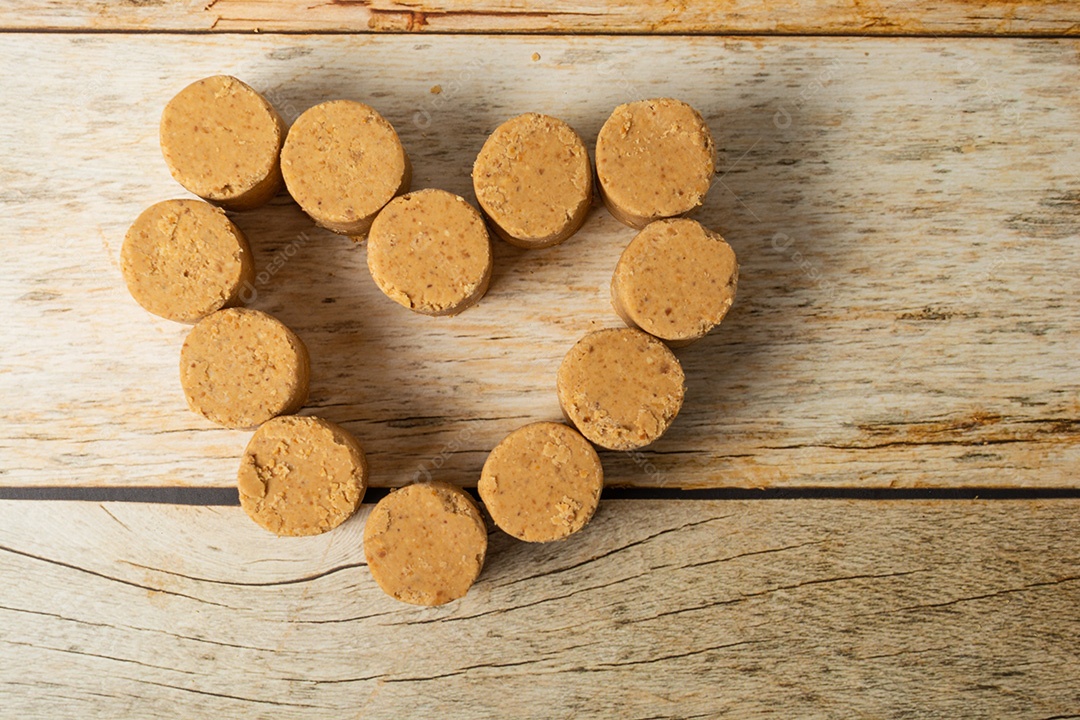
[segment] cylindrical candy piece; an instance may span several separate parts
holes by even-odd
[[[641,329],[675,346],[685,345],[704,336],[722,321],[734,301],[738,277],[738,266],[734,252],[722,236],[689,219],[680,218],[651,222],[625,248],[613,274],[611,289],[613,307],[627,324]]]
[[[424,189],[393,199],[375,219],[368,237],[367,260],[372,277],[383,293],[400,304],[417,312],[430,315],[449,315],[457,313],[476,303],[487,291],[492,269],[491,243],[482,217],[476,209],[459,196],[437,189]]]
[[[584,142],[568,124],[555,118],[535,113],[528,113],[508,120],[498,127],[485,142],[474,164],[472,178],[477,200],[498,235],[511,244],[525,248],[543,248],[560,243],[577,231],[585,220],[592,198],[592,168]]]
[[[589,442],[577,431],[561,423],[537,422],[517,429],[501,441],[487,457],[478,485],[478,491],[495,524],[506,533],[526,542],[547,542],[562,539],[582,529],[595,513],[603,487],[603,471],[599,457]]]
[[[356,511],[364,495],[367,481],[367,465],[364,452],[354,437],[338,425],[316,417],[284,416],[271,419],[258,428],[246,447],[238,473],[238,491],[241,505],[250,518],[262,527],[280,536],[300,536],[320,534],[338,526]]]
[[[716,162],[715,146],[709,128],[698,112],[684,102],[668,98],[632,102],[618,106],[599,131],[596,147],[596,162],[601,195],[611,214],[622,222],[636,228],[658,219],[680,215],[701,205],[711,184]]]
[[[457,487],[441,482],[429,482],[410,485],[392,492],[382,499],[371,512],[365,525],[363,542],[366,559],[373,577],[382,590],[395,599],[418,605],[440,605],[464,596],[480,574],[487,550],[487,533],[481,514],[469,495]]]
[[[274,317],[253,309],[233,308],[213,313],[196,324],[186,338],[181,351],[180,371],[181,383],[190,408],[215,423],[230,428],[254,427],[276,416],[297,412],[307,399],[310,374],[310,363],[307,349],[298,336]]]
[[[684,374],[677,359],[664,343],[637,329],[601,329],[586,335],[574,345],[564,358],[557,375],[557,393],[564,413],[583,435],[596,445],[613,450],[629,450],[645,446],[659,438],[668,428],[681,408],[684,396]]]
[[[141,213],[127,232],[121,251],[121,269],[130,293],[143,308],[156,315],[179,322],[194,322],[223,307],[240,304],[242,293],[254,279],[254,268],[251,251],[244,235],[219,208],[198,200],[177,199],[159,202]]]
[[[282,179],[279,158],[287,128],[283,120],[270,103],[248,85],[231,76],[220,75],[202,79],[186,87],[167,104],[160,121],[160,140],[163,156],[174,179],[191,192],[229,210],[248,210],[266,203],[281,189]]]
[[[288,133],[281,155],[282,170],[289,193],[300,206],[318,225],[341,234],[361,236],[367,233],[375,216],[394,196],[407,191],[411,182],[411,164],[394,128],[373,108],[355,101],[337,100],[316,105],[299,116]]]

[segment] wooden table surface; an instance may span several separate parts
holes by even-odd
[[[672,3],[424,3],[233,0],[104,3],[0,2],[0,242],[4,246],[0,304],[6,314],[0,361],[0,717],[549,718],[878,717],[1080,718],[1080,7],[1075,2],[791,0]],[[231,488],[247,432],[218,429],[187,410],[177,382],[178,351],[188,327],[151,317],[129,299],[117,266],[124,230],[149,203],[187,194],[169,178],[157,145],[157,119],[166,101],[194,78],[232,73],[264,93],[290,122],[316,102],[349,97],[375,105],[397,128],[414,164],[414,188],[437,186],[472,198],[469,169],[488,132],[511,115],[538,110],[566,119],[591,143],[614,105],[669,94],[699,107],[721,151],[715,183],[696,218],[726,235],[742,262],[738,301],[719,331],[678,353],[688,374],[688,402],[667,436],[641,453],[602,453],[609,490],[592,525],[562,544],[529,546],[492,529],[489,562],[469,596],[441,608],[407,607],[381,594],[365,568],[360,535],[370,504],[338,530],[316,538],[273,538],[244,517]],[[633,233],[598,206],[570,242],[544,251],[520,251],[498,241],[492,289],[480,305],[455,318],[417,317],[383,297],[367,274],[364,246],[315,228],[284,193],[262,210],[235,216],[252,243],[259,273],[254,306],[279,316],[302,336],[313,354],[312,396],[304,411],[345,424],[368,449],[374,487],[395,487],[428,475],[472,487],[490,447],[522,423],[559,417],[553,378],[562,354],[587,330],[619,325],[607,297],[611,270]]]

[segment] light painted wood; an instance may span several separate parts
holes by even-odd
[[[1080,34],[1080,12],[1072,0],[1041,0],[1027,3],[1008,0],[921,0],[881,2],[870,0],[734,0],[686,3],[657,0],[642,2],[587,0],[556,4],[510,0],[485,0],[467,3],[441,2],[346,1],[310,2],[306,0],[198,0],[85,3],[51,0],[0,4],[0,29],[239,31],[376,32],[650,33],[923,35],[927,34],[1012,35]]]
[[[593,717],[808,717],[1033,718],[1070,717],[1080,711],[1080,572],[1080,501],[1034,502],[608,501],[584,533],[555,545],[527,545],[495,533],[482,578],[464,599],[435,610],[398,604],[378,591],[361,560],[362,513],[329,535],[304,539],[274,539],[233,508],[10,502],[0,506],[0,705],[10,717],[532,718]]]
[[[151,202],[183,194],[170,178],[157,148],[157,117],[168,98],[192,79],[219,72],[234,73],[268,94],[290,121],[315,102],[347,96],[373,103],[397,126],[415,165],[415,187],[437,186],[472,197],[468,171],[488,131],[513,114],[539,109],[570,121],[590,143],[616,103],[643,96],[675,95],[702,109],[718,139],[721,172],[698,218],[725,234],[742,260],[739,298],[719,332],[679,353],[688,374],[688,401],[670,432],[645,455],[604,454],[609,483],[672,486],[1076,486],[1080,455],[1080,247],[1077,40],[605,38],[396,36],[48,36],[0,35],[5,122],[0,124],[0,300],[6,328],[0,348],[0,483],[7,485],[230,485],[248,433],[216,429],[187,410],[177,382],[178,351],[187,328],[150,317],[128,297],[115,262],[126,226]],[[561,357],[582,333],[619,322],[609,306],[609,273],[633,233],[597,209],[577,236],[557,248],[526,253],[496,242],[496,271],[488,298],[456,319],[413,315],[380,295],[367,273],[364,247],[319,231],[283,196],[262,211],[238,216],[264,274],[254,306],[277,314],[305,339],[314,357],[310,412],[347,425],[368,449],[374,485],[398,485],[425,473],[472,486],[488,450],[521,423],[559,417],[553,379]]]

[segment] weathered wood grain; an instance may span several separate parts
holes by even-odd
[[[126,227],[146,205],[184,193],[170,178],[157,148],[157,116],[168,98],[193,78],[231,72],[266,92],[289,120],[317,101],[347,96],[373,103],[397,126],[415,165],[415,187],[437,186],[471,197],[470,166],[488,132],[508,116],[537,109],[565,118],[591,143],[610,109],[631,98],[673,94],[702,109],[722,148],[717,182],[697,217],[729,238],[742,263],[739,298],[719,332],[679,353],[688,373],[689,400],[669,433],[644,455],[605,454],[609,483],[671,486],[1076,486],[1080,459],[1080,191],[1076,80],[1080,43],[1065,40],[757,39],[671,38],[9,35],[0,37],[5,122],[0,124],[0,301],[6,325],[0,349],[0,483],[7,485],[230,485],[247,433],[216,429],[187,410],[177,382],[178,351],[187,328],[148,316],[128,297],[115,262]],[[313,392],[307,410],[344,424],[367,446],[375,485],[398,485],[429,472],[452,482],[474,485],[487,450],[520,423],[559,417],[553,378],[562,355],[584,331],[619,323],[609,306],[609,274],[632,233],[598,208],[578,235],[560,247],[527,253],[496,242],[497,266],[488,298],[456,319],[414,316],[380,295],[367,273],[364,248],[315,228],[284,195],[262,211],[236,217],[252,241],[261,274],[254,306],[276,314],[298,331],[313,352]]]
[[[306,0],[162,0],[95,3],[50,0],[0,3],[0,29],[31,29],[163,31],[383,32],[528,33],[781,34],[918,35],[935,34],[988,35],[1080,35],[1080,12],[1071,0],[1041,0],[1029,3],[1010,0],[922,0],[879,2],[872,0],[735,0],[686,3],[652,0],[641,2],[590,0],[554,4],[508,0],[485,0],[467,3],[333,0],[313,3]]]
[[[303,539],[274,539],[233,508],[9,502],[0,506],[0,705],[10,717],[268,717],[459,718],[594,717],[640,718],[738,717],[1043,718],[1080,715],[1080,564],[1080,502],[608,501],[591,526],[565,543],[538,547],[493,534],[489,564],[468,597],[439,609],[422,609],[397,603],[379,592],[362,563],[360,514],[330,535]]]

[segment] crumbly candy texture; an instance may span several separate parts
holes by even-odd
[[[406,153],[394,128],[373,108],[355,101],[337,100],[316,105],[303,113],[290,129],[281,154],[282,171],[289,192],[304,211],[323,227],[342,234],[361,235],[367,232],[375,215],[397,194],[407,191],[411,180],[411,167]]]
[[[476,209],[462,198],[442,190],[428,189],[407,194],[392,200],[373,222],[367,245],[369,271],[383,293],[403,306],[423,314],[446,315],[457,313],[477,302],[487,290],[492,268],[491,243],[482,217]]]
[[[241,506],[258,525],[280,536],[299,536],[320,534],[338,526],[356,511],[366,489],[367,466],[364,452],[358,442],[340,426],[316,417],[283,416],[271,419],[259,427],[247,445],[238,473],[238,489]]]
[[[280,190],[282,183],[279,155],[286,133],[285,123],[270,103],[250,87],[234,77],[221,75],[202,79],[186,87],[167,104],[160,121],[160,139],[163,156],[174,178],[192,193],[232,210],[246,210],[265,203]]]
[[[369,516],[364,529],[364,550],[369,568],[378,585],[390,596],[402,601],[419,605],[440,605],[464,596],[481,572],[487,550],[487,532],[480,512],[467,493],[446,483],[430,482],[410,485],[390,493],[378,503]]]
[[[583,435],[595,444],[611,450],[629,450],[647,445],[660,437],[668,428],[681,408],[684,396],[684,373],[676,357],[661,341],[637,329],[606,329],[589,333],[574,345],[564,358],[557,375],[557,393],[564,413]]]
[[[580,433],[562,423],[542,422],[527,425],[511,433],[492,450],[483,467],[478,489],[484,504],[496,525],[506,533],[526,542],[547,542],[562,539],[582,529],[595,513],[603,487],[603,472],[600,459],[591,445]]]
[[[195,325],[183,344],[180,365],[181,383],[190,408],[217,424],[234,428],[254,427],[278,415],[296,413],[307,399],[310,371],[309,354],[300,338],[276,318],[259,311],[233,307],[213,313]]]
[[[486,141],[474,164],[472,175],[477,200],[498,234],[513,245],[529,248],[547,247],[563,241],[575,232],[584,221],[591,203],[592,189],[592,170],[587,150],[580,136],[565,122],[545,115],[530,113],[510,119],[498,127]]]
[[[734,251],[720,235],[689,219],[673,219],[654,222],[645,227],[625,249],[616,267],[611,286],[612,302],[616,311],[627,323],[673,344],[685,344],[702,337],[722,321],[734,301],[738,278],[738,266]]]
[[[238,303],[241,290],[255,278],[252,255],[245,237],[220,209],[201,201],[181,199],[157,203],[141,213],[127,232],[121,251],[121,269],[131,296],[146,310],[161,317],[180,322],[193,322],[223,307]]]
[[[602,196],[610,212],[622,222],[640,228],[653,220],[680,215],[701,205],[711,184],[716,162],[715,144],[708,127],[698,112],[681,101],[663,98],[633,102],[618,106],[599,131],[596,148],[597,172]]]

